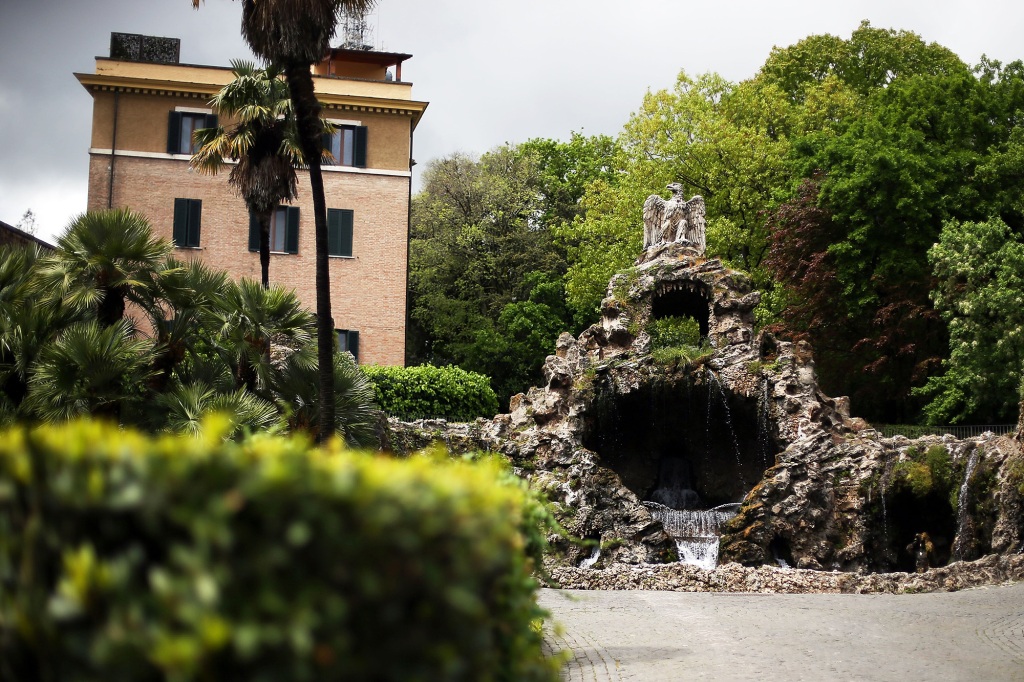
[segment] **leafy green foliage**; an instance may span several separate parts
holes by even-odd
[[[649,93],[619,136],[619,151],[611,161],[620,171],[614,181],[592,182],[582,200],[587,216],[559,228],[559,237],[569,244],[566,288],[570,304],[594,318],[611,274],[629,265],[642,248],[642,205],[649,194],[664,194],[667,183],[681,182],[689,195],[700,194],[706,201],[709,216],[708,255],[721,257],[730,264],[752,272],[759,287],[766,288],[771,283],[759,275],[759,266],[766,249],[763,211],[773,203],[773,190],[785,184],[788,142],[780,132],[785,116],[786,103],[777,88],[743,84],[738,86],[712,73],[693,78],[681,72],[673,89]]]
[[[706,339],[702,339],[698,321],[689,317],[667,316],[650,320],[645,328],[651,339],[651,355],[655,362],[664,365],[693,364],[710,355],[713,351]]]
[[[932,377],[918,393],[932,398],[924,411],[931,423],[969,422],[990,423],[1013,421],[1017,415],[1020,391],[1024,383],[1024,239],[1013,233],[1002,220],[995,218],[985,222],[946,222],[939,240],[927,254],[934,268],[935,288],[931,293],[935,306],[949,326],[950,357],[943,362],[944,374]]]
[[[556,663],[543,658],[533,573],[544,545],[544,509],[492,461],[454,462],[420,456],[401,461],[342,450],[339,444],[312,450],[303,438],[256,437],[240,444],[225,442],[217,424],[208,424],[200,438],[149,437],[100,423],[73,423],[60,427],[20,428],[0,433],[0,595],[0,677],[13,680],[276,680],[349,679],[402,680],[557,680]]]
[[[567,144],[544,139],[494,151],[478,162],[458,155],[440,161],[414,212],[412,300],[414,362],[453,363],[492,375],[502,398],[529,375],[513,369],[537,360],[541,352],[502,345],[507,336],[500,320],[506,305],[531,300],[530,273],[542,273],[549,283],[561,277],[570,329],[578,331],[595,321],[610,278],[630,265],[642,249],[642,206],[646,197],[680,181],[688,195],[702,194],[708,209],[708,256],[748,272],[762,295],[756,322],[787,338],[811,340],[822,385],[828,393],[850,395],[858,415],[884,422],[920,420],[926,400],[946,391],[946,407],[929,406],[928,419],[961,419],[1005,412],[1006,389],[979,383],[950,357],[951,318],[931,302],[933,267],[927,255],[946,221],[983,222],[998,217],[1015,235],[1024,232],[1024,201],[1019,190],[1024,171],[1024,62],[1004,65],[985,58],[972,70],[951,51],[910,32],[877,28],[864,21],[849,37],[811,36],[791,46],[774,49],[756,75],[735,84],[714,73],[692,76],[681,72],[673,87],[649,92],[616,139],[573,137]],[[544,331],[562,311],[517,310],[516,316]],[[994,387],[998,403],[968,406],[967,389],[977,396]],[[913,392],[944,371],[948,385]],[[516,357],[508,366],[488,359]]]
[[[614,143],[607,137],[586,138],[576,133],[568,143],[535,139],[520,145],[497,147],[478,159],[457,153],[431,162],[423,176],[423,190],[413,198],[410,252],[410,363],[453,364],[490,376],[502,402],[539,380],[539,368],[560,332],[574,329],[575,311],[566,302],[562,281],[566,266],[564,247],[554,236],[554,226],[576,219],[585,209],[580,199],[586,184],[611,174],[606,161]]]
[[[371,366],[361,368],[374,386],[377,403],[386,414],[405,420],[440,418],[456,421],[471,421],[478,417],[490,417],[498,412],[498,400],[486,376],[453,366],[437,367],[430,365],[403,367]]]
[[[953,468],[950,454],[946,448],[940,445],[935,445],[922,452],[916,448],[907,448],[907,458],[897,463],[893,468],[893,480],[896,488],[905,487],[917,498],[923,498],[931,495],[950,496],[951,508],[956,509],[956,500],[957,488],[953,476]]]
[[[265,288],[250,280],[233,281],[197,262],[182,262],[167,256],[167,244],[154,239],[144,217],[124,210],[86,214],[77,218],[55,252],[44,256],[32,249],[9,247],[0,248],[0,421],[58,422],[89,414],[152,430],[195,433],[204,417],[214,412],[226,413],[234,420],[233,438],[247,430],[280,429],[312,431],[318,423],[320,408],[316,377],[318,363],[311,345],[312,314],[300,308],[294,293],[276,286]],[[373,402],[373,390],[350,358],[334,352],[334,408],[344,418],[336,424],[336,432],[352,445],[374,443],[379,414]],[[141,334],[136,327],[148,327],[153,334]],[[127,301],[134,304],[129,317],[125,313]]]
[[[650,320],[647,325],[647,331],[651,339],[652,349],[686,345],[693,346],[699,346],[701,341],[700,329],[697,320],[691,317],[667,316]]]
[[[864,24],[846,41],[819,36],[773,54],[759,78],[777,83],[801,107],[811,101],[811,92],[829,83],[857,106],[837,108],[842,117],[825,127],[804,129],[794,136],[789,163],[805,179],[792,197],[778,207],[768,221],[772,231],[768,269],[788,290],[782,317],[795,336],[807,336],[815,343],[817,363],[825,390],[850,394],[864,417],[885,421],[917,419],[921,403],[912,399],[911,389],[935,374],[946,351],[946,327],[929,300],[931,270],[926,255],[947,219],[979,220],[995,214],[1019,221],[1019,207],[1005,190],[1015,167],[1014,114],[1024,103],[1019,66],[984,62],[974,73],[949,51],[905,32],[883,31]]]

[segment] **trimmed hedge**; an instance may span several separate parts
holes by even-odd
[[[151,438],[98,423],[75,423],[63,427],[19,428],[0,433],[0,679],[102,681],[279,680],[556,680],[555,662],[543,658],[532,568],[543,537],[535,524],[542,508],[495,464],[456,462],[420,457],[400,461],[340,450],[339,445],[313,450],[302,439],[259,436],[240,444],[224,442],[210,425],[202,438]]]
[[[485,375],[467,371],[455,366],[437,367],[430,365],[407,367],[377,366],[362,366],[363,370],[375,386],[377,403],[384,412],[405,421],[420,419],[444,418],[450,421],[463,422],[471,421],[478,417],[493,417],[499,410],[497,397]]]

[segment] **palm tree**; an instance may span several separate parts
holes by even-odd
[[[166,390],[182,363],[196,355],[197,348],[212,338],[219,323],[216,314],[224,291],[229,287],[227,273],[213,270],[199,260],[181,261],[169,256],[157,269],[156,286],[148,291],[148,298],[142,307],[148,311],[155,344],[153,373],[150,379],[150,388],[158,394]]]
[[[105,327],[95,319],[72,324],[52,342],[41,350],[29,383],[28,403],[36,415],[46,421],[61,421],[89,415],[104,417],[119,421],[123,410],[131,403],[142,402],[143,385],[150,372],[152,345],[146,340],[135,339],[134,328],[127,319]]]
[[[84,213],[75,218],[64,235],[57,240],[57,248],[52,254],[41,259],[33,285],[36,291],[53,304],[60,304],[77,314],[94,314],[101,325],[108,328],[123,320],[128,302],[144,305],[147,300],[146,289],[154,285],[158,266],[171,252],[171,244],[153,237],[148,220],[140,213],[125,208]]]
[[[338,420],[336,433],[348,444],[354,447],[365,447],[379,444],[378,430],[384,417],[377,405],[374,387],[349,353],[335,353],[333,363],[335,410]],[[290,355],[284,361],[280,371],[275,374],[271,388],[286,425],[291,432],[304,431],[313,433],[319,422],[320,406],[317,393],[313,388],[318,371],[316,360],[312,353],[302,349]]]
[[[313,324],[312,315],[300,306],[294,292],[276,285],[266,289],[253,280],[244,278],[236,282],[229,282],[221,298],[218,314],[220,325],[219,341],[227,363],[232,369],[237,388],[245,388],[255,393],[264,391],[274,370],[271,350],[273,341],[286,343],[293,346],[301,346],[310,342],[310,330]]]
[[[222,392],[202,382],[176,383],[167,391],[158,395],[154,401],[160,413],[163,430],[175,433],[182,433],[195,436],[202,433],[205,418],[212,413],[218,413],[227,417],[231,423],[231,429],[226,435],[230,437],[236,436],[244,429],[254,432],[273,429],[280,419],[276,405],[244,389],[231,392]]]
[[[58,306],[42,304],[34,290],[33,279],[42,255],[38,246],[0,245],[0,410],[4,420],[28,416],[22,406],[28,392],[28,386],[39,352],[65,326],[78,320],[76,316]]]
[[[320,105],[315,95],[311,71],[311,67],[328,53],[341,13],[346,10],[364,11],[374,7],[376,0],[243,0],[242,35],[257,56],[272,64],[280,64],[283,68],[289,88],[303,155],[308,164],[315,219],[317,324],[320,405],[318,438],[327,439],[335,432],[335,411],[333,365],[334,331],[330,295],[327,212],[320,161],[321,149]],[[194,7],[198,7],[200,0],[192,0]]]
[[[259,251],[263,287],[269,287],[270,225],[276,205],[295,199],[297,191],[295,166],[303,162],[298,144],[287,84],[281,77],[280,69],[272,65],[266,69],[257,69],[253,63],[234,59],[231,63],[234,79],[211,98],[210,105],[223,117],[233,117],[236,122],[231,126],[200,129],[194,135],[199,147],[189,164],[202,174],[217,174],[227,157],[238,163],[230,171],[229,180],[244,200],[252,217],[258,221],[260,229]]]

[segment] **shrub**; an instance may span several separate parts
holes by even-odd
[[[651,355],[655,362],[661,365],[693,365],[710,356],[713,350],[706,340],[701,338],[699,324],[696,319],[688,317],[668,316],[650,320],[645,328],[651,339]]]
[[[406,367],[364,366],[363,370],[374,385],[378,404],[385,413],[403,420],[442,418],[452,421],[470,421],[478,417],[491,417],[499,411],[497,398],[486,376],[453,366],[437,367],[429,365]]]
[[[441,461],[420,457],[399,461],[329,447],[311,450],[303,439],[259,436],[239,444],[226,441],[209,425],[200,438],[165,437],[154,439],[98,423],[75,423],[62,427],[18,428],[0,434],[0,679],[93,681],[282,680],[556,680],[553,663],[542,658],[533,568],[542,533],[533,525],[542,513],[521,485],[510,484],[494,464]]]
[[[698,348],[701,344],[701,337],[699,325],[696,319],[689,317],[668,316],[650,320],[647,325],[647,331],[651,339],[651,345],[653,349],[688,346]]]
[[[923,453],[914,446],[906,450],[907,459],[896,464],[893,470],[895,480],[907,486],[915,497],[922,498],[934,493],[949,495],[952,507],[956,508],[956,495],[957,491],[953,477],[951,456],[947,449],[940,445],[933,445]]]

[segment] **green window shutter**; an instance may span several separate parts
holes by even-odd
[[[348,350],[358,362],[359,354],[359,332],[350,330],[348,333]]]
[[[172,239],[174,245],[180,247],[188,245],[189,199],[177,198],[174,201],[174,211]]]
[[[215,114],[207,114],[204,127],[209,128],[216,128],[218,125],[218,116]]]
[[[189,200],[189,216],[186,243],[185,245],[191,247],[200,247],[201,224],[202,201],[197,199]]]
[[[360,168],[365,168],[367,163],[367,126],[355,126],[353,165]]]
[[[328,252],[330,256],[338,256],[342,255],[341,250],[342,217],[343,211],[339,209],[328,209],[327,213],[328,223]]]
[[[287,222],[285,244],[285,252],[294,254],[298,252],[299,233],[299,207],[287,207]]]
[[[167,143],[167,153],[172,154],[176,154],[181,153],[180,142],[182,119],[183,114],[181,112],[171,111],[169,117]]]
[[[254,251],[258,252],[260,247],[260,227],[258,218],[254,212],[250,212],[249,219],[249,242],[248,247],[249,251]]]
[[[338,255],[351,257],[353,254],[354,211],[347,209],[342,209],[341,214],[340,249]]]

